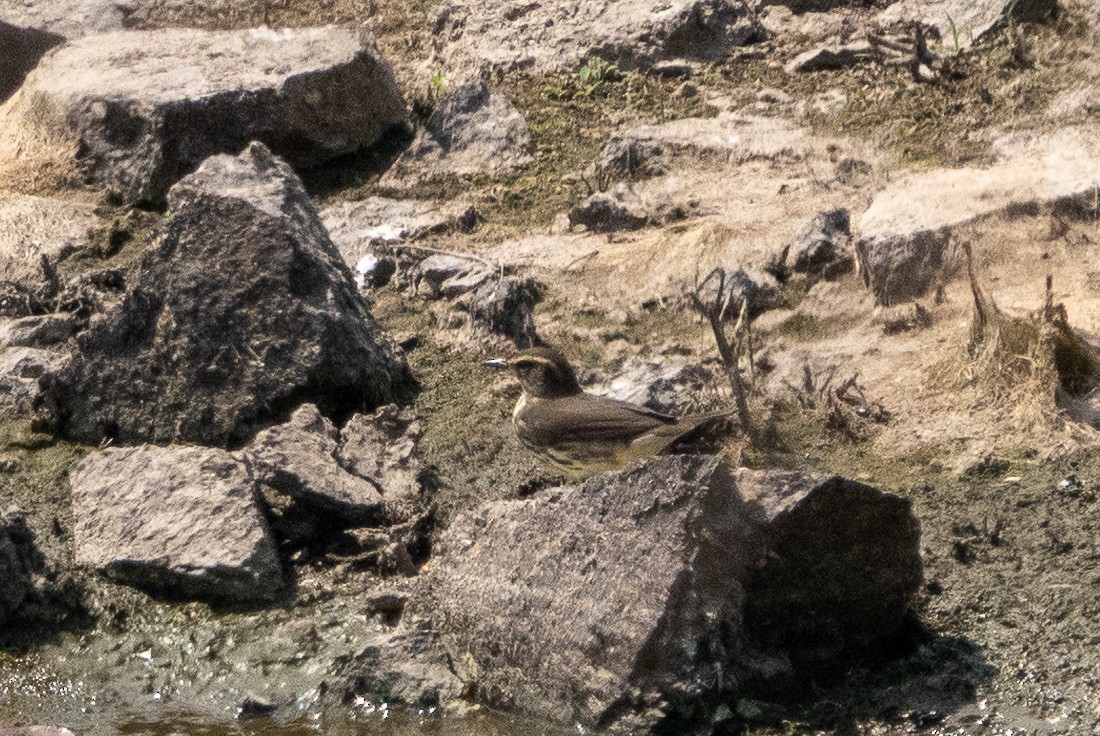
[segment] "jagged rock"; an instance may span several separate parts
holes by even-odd
[[[785,302],[777,280],[773,275],[761,269],[749,268],[739,268],[726,273],[724,283],[713,273],[706,278],[699,288],[700,299],[706,304],[718,304],[728,296],[731,306],[727,311],[727,319],[731,321],[738,319],[742,302],[747,301],[749,317],[754,318],[766,311],[782,306]]]
[[[587,58],[596,56],[624,68],[649,67],[662,59],[714,60],[723,58],[730,47],[750,42],[758,31],[752,6],[739,0],[680,0],[658,3],[647,0],[595,0],[586,5],[583,13],[565,0],[548,0],[519,6],[499,0],[491,3],[454,0],[441,5],[435,23],[438,63],[451,77],[463,78],[484,68],[523,68],[534,74],[577,69]]]
[[[65,341],[75,332],[77,321],[71,314],[62,314],[39,315],[9,320],[0,320],[0,347],[48,347]]]
[[[274,599],[282,585],[282,572],[273,541],[257,499],[254,481],[246,466],[221,449],[197,447],[141,447],[100,450],[86,457],[71,472],[75,561],[102,571],[118,582],[154,592],[199,599],[254,602]]]
[[[496,275],[494,270],[486,263],[456,254],[433,254],[421,261],[416,271],[415,284],[417,292],[423,294],[429,299],[448,298],[452,299],[474,290]]]
[[[26,76],[37,64],[46,51],[64,41],[63,36],[33,28],[25,28],[0,20],[0,102],[6,100],[22,83]],[[13,21],[4,11],[4,7],[0,5],[0,17]]]
[[[71,41],[44,59],[12,98],[0,108],[0,158],[14,159],[25,165],[72,155],[86,178],[126,202],[159,202],[171,186],[212,154],[238,152],[254,138],[263,141],[295,166],[311,166],[376,142],[387,128],[405,121],[405,105],[388,66],[368,39],[338,27],[278,30],[261,29],[220,32],[180,29],[110,33]]]
[[[419,421],[411,408],[399,408],[395,404],[379,408],[373,415],[355,414],[340,431],[340,442],[337,454],[342,466],[352,473],[369,480],[380,489],[390,520],[408,518],[421,500],[422,490],[421,477],[422,473],[416,451],[421,432]]]
[[[60,37],[59,41],[76,39],[86,36],[103,34],[123,30],[125,17],[129,14],[130,4],[119,0],[0,0],[0,18],[9,23],[29,29],[33,29]]]
[[[320,222],[305,190],[292,170],[257,142],[236,157],[214,156],[170,191],[167,223],[158,244],[146,252],[134,284],[121,303],[96,319],[78,338],[73,360],[54,376],[51,391],[59,411],[58,424],[67,436],[93,443],[107,435],[122,443],[188,441],[219,445],[246,441],[259,426],[306,400],[317,404],[327,416],[387,404],[408,374],[403,355],[376,324],[356,290],[352,276]]]
[[[472,291],[458,298],[453,305],[468,332],[463,338],[474,344],[494,342],[494,338],[504,338],[515,346],[526,347],[540,343],[534,323],[534,309],[542,296],[543,288],[534,279],[512,276],[488,279]]]
[[[875,20],[879,24],[885,26],[919,22],[938,31],[940,46],[954,53],[968,48],[1010,14],[1015,21],[1041,21],[1053,14],[1059,5],[1055,0],[899,0],[882,11]]]
[[[466,201],[458,200],[449,202],[437,201],[397,200],[378,197],[373,197],[357,202],[342,202],[320,211],[322,221],[347,264],[360,275],[361,285],[383,285],[394,272],[391,268],[386,276],[381,264],[394,262],[385,251],[378,248],[379,244],[414,242],[427,236],[449,232],[471,232],[480,220],[478,213]]]
[[[486,84],[465,84],[443,98],[429,118],[424,129],[379,181],[379,186],[386,189],[410,189],[433,179],[447,176],[466,177],[478,174],[500,174],[525,165],[531,161],[531,144],[526,120],[503,95],[491,93]]]
[[[346,470],[338,459],[339,432],[313,405],[307,404],[297,409],[286,423],[261,431],[241,453],[258,480],[310,505],[336,515],[346,523],[364,523],[381,521],[383,514],[383,499],[378,485],[365,477]]]
[[[636,193],[632,187],[624,183],[618,185],[609,192],[592,194],[583,205],[576,206],[568,213],[569,226],[583,225],[593,232],[609,232],[638,229],[652,222],[660,222],[659,207],[646,201]]]
[[[440,539],[434,559],[409,605],[412,615],[429,617],[464,682],[476,682],[480,696],[492,702],[561,721],[625,732],[649,732],[664,718],[710,722],[712,704],[733,701],[742,682],[761,675],[756,664],[770,657],[816,668],[815,650],[801,637],[815,631],[830,635],[826,647],[836,657],[896,634],[904,619],[905,605],[920,583],[919,530],[905,501],[839,478],[818,482],[793,474],[740,473],[735,480],[713,457],[656,457],[622,471],[593,477],[578,487],[524,501],[492,503],[456,518]]]
[[[837,46],[822,46],[800,53],[785,65],[784,70],[789,73],[795,73],[846,68],[863,63],[870,58],[871,45],[866,41]]]
[[[1054,206],[1087,206],[1099,184],[1100,142],[1093,133],[1071,127],[1040,141],[1009,147],[1005,160],[989,168],[939,169],[901,176],[877,195],[860,220],[856,248],[863,278],[879,304],[889,305],[921,297],[943,274],[954,232],[985,217],[1033,212]]]
[[[859,653],[889,640],[902,630],[912,596],[921,585],[920,528],[907,499],[887,494],[869,486],[839,477],[821,478],[794,472],[739,469],[734,477],[742,500],[763,516],[768,552],[766,564],[754,572],[746,587],[745,625],[752,649],[792,661],[796,671],[816,672],[841,670],[848,654]]]
[[[850,218],[848,210],[842,208],[820,213],[812,219],[793,241],[784,248],[777,259],[774,271],[781,275],[792,273],[820,274],[826,272],[833,274],[851,269],[854,258],[851,242]]]
[[[13,507],[0,517],[0,626],[11,619],[28,599],[38,596],[41,576],[45,573],[45,560],[36,545],[33,532],[27,527],[24,514],[19,510]]]
[[[39,380],[46,373],[60,369],[66,359],[65,354],[33,348],[9,348],[0,350],[0,407],[9,407],[21,412],[30,412],[42,391]]]
[[[0,273],[3,279],[29,284],[42,279],[41,258],[46,255],[54,264],[62,257],[89,246],[89,232],[98,222],[92,204],[21,194],[0,192]]]
[[[335,674],[348,682],[348,694],[368,697],[381,697],[392,704],[408,704],[424,709],[440,706],[457,700],[463,695],[463,684],[453,673],[444,649],[439,643],[437,635],[426,627],[404,625],[397,630],[379,635],[372,639]]]

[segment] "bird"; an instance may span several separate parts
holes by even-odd
[[[589,394],[583,391],[569,362],[561,352],[551,347],[534,347],[521,351],[506,359],[497,358],[484,362],[490,368],[512,368],[521,385],[522,392],[513,410],[512,419],[517,436],[522,444],[570,478],[580,479],[597,472],[620,469],[632,460],[659,454],[695,430],[719,418],[728,416],[728,412],[678,417],[662,413],[641,405]]]

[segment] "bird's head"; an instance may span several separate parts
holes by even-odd
[[[553,398],[578,394],[582,391],[575,374],[567,359],[555,349],[544,347],[537,347],[523,350],[506,359],[495,359],[487,361],[485,365],[490,367],[501,368],[507,367],[513,369],[526,393],[535,398]]]

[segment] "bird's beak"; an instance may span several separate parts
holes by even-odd
[[[487,367],[496,368],[504,368],[508,367],[508,362],[503,359],[496,358],[484,362],[483,365]]]

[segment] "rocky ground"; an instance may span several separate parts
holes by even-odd
[[[0,3],[0,512],[0,620],[0,733],[40,724],[87,732],[578,733],[1092,734],[1100,727],[1100,529],[1098,435],[1100,240],[1099,13],[1086,2],[603,2],[449,2],[183,3],[159,0]],[[738,346],[751,430],[736,421],[704,458],[659,459],[570,488],[515,441],[509,419],[519,386],[482,361],[542,341],[566,351],[588,390],[682,414],[736,403],[705,310],[724,299],[735,306],[717,324]]]

